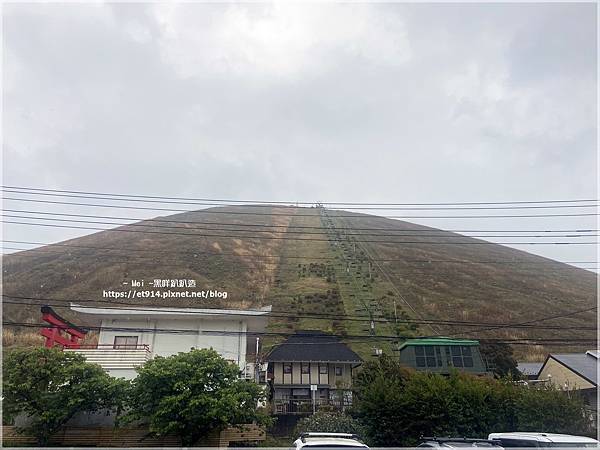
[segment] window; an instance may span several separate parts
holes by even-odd
[[[138,336],[117,336],[114,338],[114,342],[113,349],[135,349],[137,345],[138,340]]]
[[[434,368],[441,365],[441,356],[439,348],[432,346],[415,346],[416,367],[427,367]],[[438,355],[436,358],[436,350]]]
[[[309,374],[310,372],[310,367],[308,363],[302,363],[301,368],[301,373],[304,374]]]
[[[328,366],[326,365],[319,365],[319,373],[322,374],[328,374]]]
[[[284,363],[283,366],[283,373],[286,374],[291,374],[292,372],[292,365],[289,363]]]
[[[473,357],[471,348],[467,346],[451,346],[452,364],[455,367],[473,367]]]
[[[335,369],[335,375],[338,376],[342,376],[342,367],[340,366],[336,366]]]
[[[461,347],[462,351],[464,366],[465,367],[473,367],[473,360],[471,348],[467,346],[463,346],[464,347]]]

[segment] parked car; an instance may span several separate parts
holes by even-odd
[[[298,439],[294,441],[292,449],[298,450],[308,448],[339,448],[368,449],[368,446],[363,443],[357,435],[344,433],[333,433],[310,432],[306,433],[302,433]]]
[[[440,438],[431,438],[427,437],[422,439],[423,442],[416,447],[421,448],[453,448],[476,447],[494,448],[492,450],[503,450],[499,442],[486,439],[453,438],[452,437]]]
[[[504,447],[556,447],[565,448],[569,447],[576,448],[595,448],[599,446],[599,441],[595,439],[587,437],[561,434],[526,432],[509,432],[505,433],[493,433],[489,434],[488,439],[497,441]]]

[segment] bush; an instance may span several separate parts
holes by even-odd
[[[353,414],[365,428],[366,436],[373,446],[409,446],[417,444],[421,436],[487,437],[488,433],[496,431],[531,431],[576,434],[585,434],[589,431],[582,400],[575,398],[570,398],[563,392],[551,388],[535,389],[517,385],[507,381],[455,372],[448,377],[422,372],[407,371],[388,358],[383,357],[378,361],[366,364],[362,372],[356,377]]]
[[[319,411],[313,415],[299,420],[295,429],[295,436],[299,436],[302,432],[319,432],[342,433],[348,433],[355,434],[362,436],[364,431],[356,420],[347,414],[339,412],[327,412]]]

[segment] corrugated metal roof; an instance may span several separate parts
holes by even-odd
[[[404,342],[399,348],[400,350],[408,346],[446,346],[450,345],[461,346],[479,346],[479,341],[475,340],[463,339],[457,339],[445,338],[441,337],[439,338],[430,338],[414,339],[410,339]]]
[[[342,362],[359,363],[363,360],[353,351],[343,343],[335,336],[324,333],[320,331],[300,331],[295,335],[291,336],[285,341],[277,346],[266,356],[265,360],[269,362]]]

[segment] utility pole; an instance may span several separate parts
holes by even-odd
[[[262,363],[260,356],[259,358],[260,338],[261,337],[256,337],[256,352],[254,368],[254,372],[255,382],[259,383],[260,381],[261,362]]]

